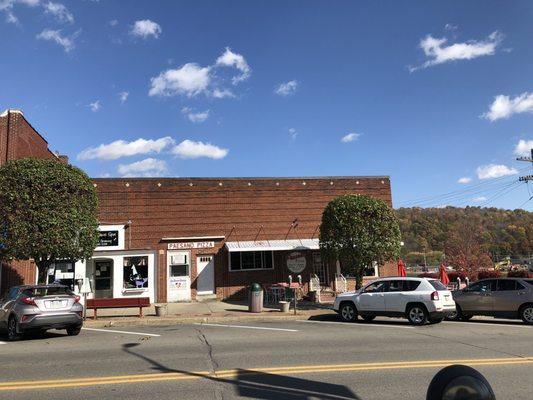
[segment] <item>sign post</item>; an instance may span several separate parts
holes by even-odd
[[[306,258],[304,253],[297,251],[295,251],[288,254],[287,259],[287,268],[291,273],[298,274],[297,277],[300,288],[302,285],[302,279],[300,274],[306,267]],[[295,284],[293,288],[294,304],[294,314],[297,315],[297,288]],[[292,283],[292,275],[289,275],[289,288]]]
[[[92,292],[90,282],[88,278],[83,278],[83,283],[81,287],[80,292],[83,296],[84,300],[83,305],[83,319],[85,322],[86,318],[86,312],[87,306],[86,308],[87,300],[87,295]]]

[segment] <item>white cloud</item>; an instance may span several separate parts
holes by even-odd
[[[295,140],[298,134],[297,130],[294,128],[290,128],[288,129],[289,133],[289,134],[292,140]]]
[[[297,89],[299,84],[296,80],[291,80],[291,81],[283,83],[282,83],[275,89],[275,93],[281,96],[287,96],[292,94],[296,92]]]
[[[114,20],[109,21],[109,25],[112,26],[117,26],[119,22],[118,21],[117,19],[112,19]]]
[[[514,153],[519,156],[527,157],[531,156],[531,149],[533,149],[533,140],[519,140],[514,150]]]
[[[160,73],[158,76],[151,78],[151,86],[149,92],[149,96],[164,96],[185,95],[188,97],[192,97],[202,94],[219,99],[236,97],[232,91],[223,87],[224,79],[215,71],[221,67],[232,67],[237,69],[242,73],[230,79],[234,85],[247,79],[251,75],[251,70],[243,56],[233,52],[227,47],[225,52],[219,57],[213,65],[204,67],[196,63],[187,63],[175,69],[169,69]]]
[[[150,37],[158,38],[162,31],[161,26],[157,23],[148,19],[143,20],[139,20],[134,23],[130,31],[131,35],[142,38],[142,39],[146,39]]]
[[[170,96],[178,94],[184,94],[190,97],[206,92],[210,83],[209,67],[202,67],[194,63],[187,63],[177,69],[170,69],[163,72],[158,76],[151,79],[151,87],[149,92],[149,96]]]
[[[232,83],[235,85],[240,82],[248,79],[251,74],[251,70],[247,62],[244,57],[240,54],[232,52],[230,48],[226,47],[225,51],[216,61],[216,65],[218,66],[233,67],[237,69],[241,72],[241,75],[232,78]]]
[[[140,176],[147,177],[156,176],[160,176],[167,171],[167,165],[165,161],[152,158],[148,158],[146,159],[128,164],[120,164],[118,167],[118,171],[121,175],[129,177]]]
[[[172,154],[173,154],[185,159],[193,159],[203,157],[214,159],[221,159],[227,156],[229,150],[213,145],[209,143],[204,143],[200,141],[192,141],[187,139],[176,145],[172,150]]]
[[[200,112],[194,112],[193,108],[187,107],[183,107],[181,111],[183,115],[185,115],[191,122],[196,123],[200,123],[206,121],[209,116],[210,111],[208,110]]]
[[[0,0],[0,12],[5,12],[6,16],[6,21],[9,23],[17,24],[20,22],[14,13],[13,9],[16,4],[23,4],[27,6],[34,7],[39,4],[39,0]]]
[[[91,110],[92,112],[96,112],[100,110],[101,108],[100,100],[96,100],[95,102],[90,103],[87,105]]]
[[[457,182],[461,184],[467,184],[471,182],[472,180],[472,178],[468,177],[462,177],[460,178],[459,178]]]
[[[75,48],[75,40],[81,31],[78,31],[73,34],[69,36],[64,36],[61,34],[61,30],[56,30],[46,29],[36,36],[37,40],[38,39],[54,42],[63,47],[65,52],[69,52]]]
[[[164,137],[159,139],[153,140],[152,139],[146,140],[142,138],[129,142],[122,140],[118,140],[108,144],[102,144],[96,147],[86,149],[79,153],[77,157],[80,160],[89,160],[93,159],[106,160],[114,160],[119,158],[143,154],[155,153],[159,153],[170,145],[174,144],[174,140],[170,137]]]
[[[221,89],[215,88],[212,93],[212,96],[215,98],[220,98],[218,99],[227,98],[234,98],[235,96],[235,94],[229,90],[227,89]]]
[[[123,91],[118,94],[120,99],[120,101],[123,105],[126,102],[129,96],[129,92],[125,91]]]
[[[515,168],[504,166],[506,165],[488,164],[490,165],[481,166],[477,168],[476,172],[479,179],[489,179],[518,174],[518,172]]]
[[[487,200],[488,199],[484,196],[481,196],[477,197],[470,199],[474,202],[482,202]]]
[[[524,92],[520,95],[513,98],[505,95],[501,95],[495,96],[494,100],[490,107],[489,111],[483,115],[483,117],[493,122],[499,119],[506,119],[514,114],[527,113],[533,113],[533,93]]]
[[[56,3],[49,1],[43,5],[45,14],[50,14],[54,16],[59,22],[66,23],[74,23],[74,17],[72,13],[68,10],[66,6],[60,3]]]
[[[361,135],[362,134],[357,133],[353,132],[355,133],[350,133],[346,135],[341,138],[341,142],[346,143],[352,142],[358,140]]]
[[[410,67],[411,72],[421,68],[425,68],[436,65],[459,60],[470,60],[478,57],[491,55],[495,54],[496,49],[503,39],[503,35],[495,31],[484,40],[478,41],[472,40],[460,43],[456,43],[446,46],[447,38],[438,38],[428,35],[420,41],[419,45],[428,59],[421,66],[415,67]]]

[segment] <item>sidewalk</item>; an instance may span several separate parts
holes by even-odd
[[[292,307],[289,313],[281,313],[277,307],[271,306],[264,308],[262,313],[248,313],[248,304],[239,302],[208,301],[210,302],[173,303],[167,303],[168,310],[166,317],[156,317],[154,305],[143,309],[145,318],[138,318],[138,308],[98,309],[98,320],[92,320],[93,310],[87,310],[87,319],[83,326],[98,328],[98,327],[148,325],[171,325],[183,323],[214,323],[244,321],[305,319],[317,315],[334,314],[330,304],[319,304],[299,301],[296,316]]]

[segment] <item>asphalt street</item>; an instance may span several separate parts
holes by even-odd
[[[152,327],[85,329],[76,337],[69,337],[62,331],[52,331],[42,336],[33,336],[17,342],[8,342],[0,335],[0,399],[165,399],[222,399],[241,398],[264,399],[424,399],[429,380],[444,366],[458,363],[471,365],[485,375],[493,387],[498,399],[529,400],[533,391],[533,328],[518,321],[474,320],[468,323],[450,322],[413,328],[402,320],[383,319],[368,323],[343,323],[330,317],[311,321],[289,321],[183,325]]]

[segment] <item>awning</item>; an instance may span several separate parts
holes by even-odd
[[[299,250],[319,250],[319,239],[292,239],[290,240],[272,240],[228,242],[225,245],[229,252],[246,251],[276,251]]]

